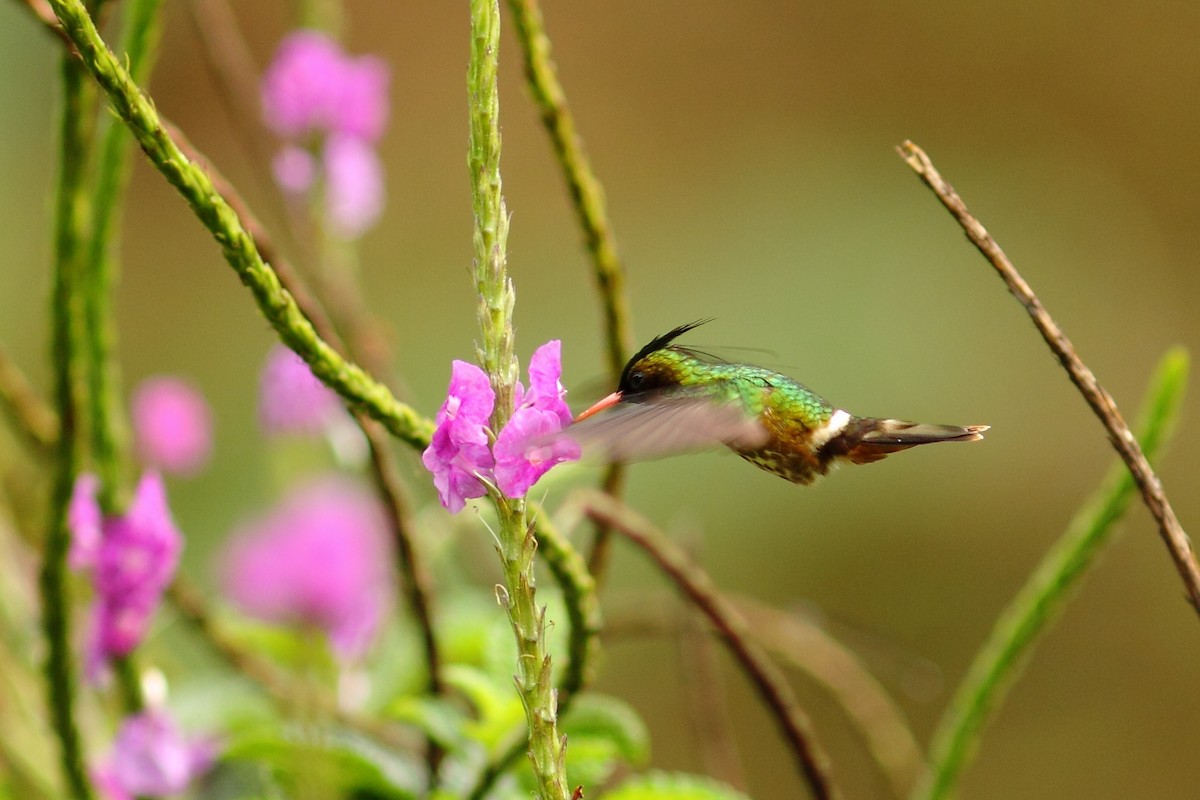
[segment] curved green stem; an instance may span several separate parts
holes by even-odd
[[[105,45],[80,0],[49,0],[64,30],[78,50],[85,66],[105,91],[113,105],[153,164],[187,201],[194,212],[220,245],[226,260],[253,295],[261,312],[286,344],[306,361],[315,375],[349,402],[383,424],[393,434],[417,448],[426,446],[432,433],[432,423],[398,400],[387,389],[357,365],[345,359],[319,337],[290,294],[283,289],[275,272],[262,260],[244,224],[201,167],[185,156],[178,143],[168,134],[152,102],[143,94],[124,67]]]
[[[82,189],[88,133],[84,74],[76,60],[65,54],[62,65],[64,96],[60,147],[61,159],[56,201],[55,262],[51,307],[51,336],[54,395],[60,428],[49,524],[45,539],[39,581],[42,606],[42,625],[47,644],[45,667],[51,723],[60,743],[62,768],[68,793],[77,800],[90,800],[92,793],[86,771],[82,745],[74,714],[76,672],[71,650],[69,589],[66,560],[70,537],[67,525],[67,510],[82,457],[80,421],[85,401],[80,381],[82,369],[80,248],[86,227],[86,210]]]
[[[931,750],[930,771],[912,795],[913,799],[932,800],[951,796],[977,745],[983,727],[997,709],[1040,635],[1051,623],[1101,549],[1111,540],[1115,524],[1126,510],[1136,491],[1134,480],[1122,463],[1115,464],[1093,497],[1078,511],[1061,538],[1056,542],[999,619],[985,644],[981,647],[936,731]],[[1152,380],[1138,421],[1139,441],[1148,458],[1153,458],[1170,438],[1181,406],[1189,366],[1186,351],[1175,347],[1163,357]]]

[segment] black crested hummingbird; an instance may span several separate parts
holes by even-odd
[[[785,375],[757,366],[727,362],[675,343],[676,339],[707,320],[682,325],[652,340],[629,360],[622,373],[617,390],[577,416],[564,433],[585,445],[597,445],[611,461],[641,460],[722,443],[760,468],[798,484],[809,484],[841,460],[860,465],[877,461],[892,453],[933,442],[980,440],[988,427],[923,424],[890,419],[859,417],[836,407],[806,387]]]

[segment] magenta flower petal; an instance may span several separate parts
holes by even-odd
[[[208,740],[188,738],[163,710],[149,710],[126,718],[117,733],[109,762],[103,772],[116,789],[132,796],[158,797],[180,794],[198,777],[210,768],[216,752],[215,744]]]
[[[385,129],[389,112],[388,91],[390,77],[388,66],[383,60],[373,56],[364,56],[357,58],[343,57],[331,123],[331,132],[336,132],[368,142],[377,142]]]
[[[146,380],[135,391],[132,404],[133,428],[140,457],[149,465],[177,474],[193,474],[206,464],[212,449],[212,423],[209,408],[200,392],[184,381],[169,377],[159,377]]]
[[[530,390],[517,405],[529,405],[539,409],[553,412],[560,420],[564,427],[572,422],[572,414],[564,399],[566,392],[561,383],[561,341],[551,340],[537,349],[532,356],[529,365]]]
[[[83,473],[77,477],[67,511],[71,540],[68,556],[68,566],[73,570],[78,571],[90,568],[94,565],[101,541],[103,518],[97,499],[99,480],[95,474]]]
[[[436,417],[436,428],[429,446],[422,455],[422,462],[433,475],[440,501],[453,514],[464,508],[466,499],[484,496],[487,490],[481,478],[490,478],[494,460],[488,445],[487,425],[495,404],[495,395],[487,375],[476,365],[456,360],[452,363],[452,374],[447,397]]]
[[[269,434],[283,434],[287,433],[319,435],[344,412],[338,396],[320,381],[301,358],[283,345],[277,344],[270,351],[260,379],[259,416],[262,427]]]
[[[103,519],[101,536],[92,563],[92,580],[96,595],[93,605],[86,649],[87,674],[90,680],[97,681],[103,676],[105,666],[112,657],[126,655],[144,638],[164,590],[171,580],[177,567],[183,540],[171,518],[162,481],[156,473],[148,472],[140,481],[129,509],[124,515]]]
[[[374,497],[360,486],[339,478],[327,478],[295,489],[269,514],[244,526],[234,534],[222,561],[222,585],[227,596],[245,613],[270,623],[310,625],[325,631],[338,655],[349,659],[359,656],[372,641],[390,604],[392,592],[388,538],[383,513]]]
[[[495,477],[498,488],[508,497],[523,497],[531,486],[554,466],[565,461],[577,460],[580,456],[580,446],[568,437],[554,437],[563,427],[562,421],[554,411],[527,406],[516,411],[497,439],[494,449],[495,459]]]
[[[326,143],[323,157],[326,181],[325,203],[327,219],[339,236],[348,239],[358,238],[377,222],[384,208],[385,192],[382,165],[372,146],[360,139],[348,136],[332,136]]]
[[[335,117],[342,80],[342,54],[337,44],[324,34],[308,29],[291,34],[283,40],[263,77],[261,88],[264,121],[278,135],[285,138],[296,138],[317,130],[328,130]]]

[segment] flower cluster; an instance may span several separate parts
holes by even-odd
[[[117,732],[111,753],[105,763],[94,770],[93,778],[106,800],[131,800],[136,797],[157,797],[177,795],[185,790],[194,779],[208,771],[217,753],[218,746],[214,740],[187,738],[171,717],[162,709],[151,709],[126,718]]]
[[[200,470],[208,461],[212,448],[212,424],[210,411],[201,393],[184,380],[167,376],[158,376],[143,381],[133,395],[132,406],[133,428],[137,450],[144,463],[169,473],[190,475]]]
[[[68,523],[73,535],[67,563],[75,570],[90,570],[95,593],[85,657],[85,671],[91,681],[102,679],[110,658],[127,655],[145,636],[151,619],[178,565],[183,540],[171,518],[162,481],[157,473],[147,472],[140,481],[131,504],[123,515],[103,516],[96,498],[99,482],[95,475],[83,474],[77,480],[68,512]]]
[[[349,660],[361,654],[373,639],[386,614],[392,595],[389,550],[385,521],[377,501],[365,489],[343,478],[327,477],[296,488],[267,516],[244,525],[233,537],[223,557],[222,582],[225,593],[243,612],[269,623],[307,625],[326,632],[337,655]]]
[[[318,178],[323,178],[326,217],[336,233],[345,238],[357,238],[377,221],[384,203],[383,171],[374,147],[385,129],[388,113],[388,68],[380,59],[370,56],[350,58],[326,34],[304,29],[285,37],[262,80],[261,91],[265,123],[287,143],[274,160],[274,172],[279,185],[293,195],[303,196],[318,186]]]
[[[466,499],[481,497],[488,491],[485,481],[492,482],[507,497],[522,497],[543,474],[559,463],[579,459],[579,445],[569,438],[554,436],[571,423],[571,413],[564,399],[565,391],[561,383],[561,342],[553,340],[535,350],[529,365],[530,388],[526,390],[519,382],[515,385],[514,412],[489,449],[488,423],[496,400],[487,375],[478,367],[463,361],[453,361],[448,397],[437,414],[435,433],[422,458],[424,465],[433,475],[441,504],[455,514],[464,507]]]

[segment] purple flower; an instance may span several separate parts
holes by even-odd
[[[337,44],[319,31],[303,30],[291,34],[283,40],[263,77],[261,91],[265,123],[279,136],[294,139],[319,130],[330,130],[342,82],[343,56]]]
[[[126,718],[117,732],[112,752],[107,762],[96,771],[94,776],[104,796],[110,800],[124,800],[135,797],[176,795],[184,791],[192,782],[211,767],[218,748],[214,740],[187,738],[173,720],[162,710],[152,709]]]
[[[382,134],[387,123],[389,71],[384,61],[372,56],[352,58],[344,54],[335,42],[316,31],[298,31],[284,40],[262,80],[262,97],[265,121],[275,132],[289,142],[273,161],[276,181],[293,196],[313,191],[317,186],[317,164],[313,156],[322,137],[325,141],[321,162],[326,220],[336,235],[348,239],[357,238],[377,222],[385,202],[383,168],[372,146]]]
[[[476,365],[456,360],[452,364],[452,374],[447,397],[436,417],[436,427],[429,446],[422,455],[422,462],[433,475],[441,503],[453,514],[464,508],[466,499],[485,496],[487,489],[481,478],[491,480],[494,461],[489,446],[487,425],[494,406],[495,396],[487,375]]]
[[[212,444],[212,425],[210,411],[202,395],[193,387],[180,379],[169,377],[158,377],[145,380],[135,392],[132,404],[133,427],[138,451],[144,462],[167,472],[179,474],[192,474],[204,466],[210,456]]]
[[[381,136],[387,121],[389,72],[386,63],[373,56],[351,58],[345,55],[338,44],[321,32],[301,29],[284,39],[264,75],[261,88],[265,122],[280,137],[297,140],[311,133],[333,134],[340,133],[373,142]]]
[[[270,351],[260,379],[259,418],[262,426],[268,434],[296,433],[314,435],[322,434],[344,411],[338,396],[315,377],[308,366],[300,357],[284,346],[276,344]]]
[[[389,112],[388,101],[388,92],[390,77],[387,64],[377,57],[367,55],[354,59],[347,57],[342,59],[338,89],[334,102],[331,130],[369,142],[377,141],[385,129]]]
[[[497,438],[494,449],[496,484],[508,497],[522,497],[541,476],[558,463],[579,459],[580,446],[570,438],[553,436],[571,423],[572,417],[564,398],[565,390],[560,382],[561,368],[561,343],[557,340],[551,340],[534,352],[529,365],[530,389],[526,392],[518,383],[517,402],[513,414]]]
[[[377,222],[383,210],[385,195],[382,164],[372,147],[361,139],[339,134],[327,140],[324,152],[324,163],[326,179],[325,194],[326,216],[337,235],[347,239],[357,238]]]
[[[372,496],[362,488],[341,478],[325,478],[292,491],[269,515],[248,524],[235,533],[222,561],[222,581],[225,593],[243,612],[269,623],[311,625],[326,632],[337,654],[349,659],[360,655],[372,641],[391,600],[389,545],[382,511]]]
[[[91,569],[95,594],[85,655],[86,671],[90,680],[99,681],[110,658],[128,654],[144,638],[151,619],[177,567],[183,540],[171,518],[162,481],[158,473],[146,472],[125,515],[102,517],[99,535],[95,535],[94,520],[101,519],[101,513],[95,499],[96,480],[93,476],[79,476],[70,512],[73,540],[69,560],[74,569]]]
[[[515,410],[489,451],[486,426],[494,404],[494,394],[486,375],[481,369],[465,362],[455,361],[448,396],[437,417],[437,426],[430,445],[423,454],[423,463],[432,474],[441,502],[453,514],[463,508],[465,499],[486,495],[486,487],[481,479],[494,480],[498,488],[508,497],[522,497],[537,480],[556,464],[580,458],[580,447],[572,439],[554,436],[571,423],[572,417],[564,399],[565,391],[561,383],[561,342],[553,339],[534,352],[529,365],[530,386],[527,392],[519,382],[514,387]]]

